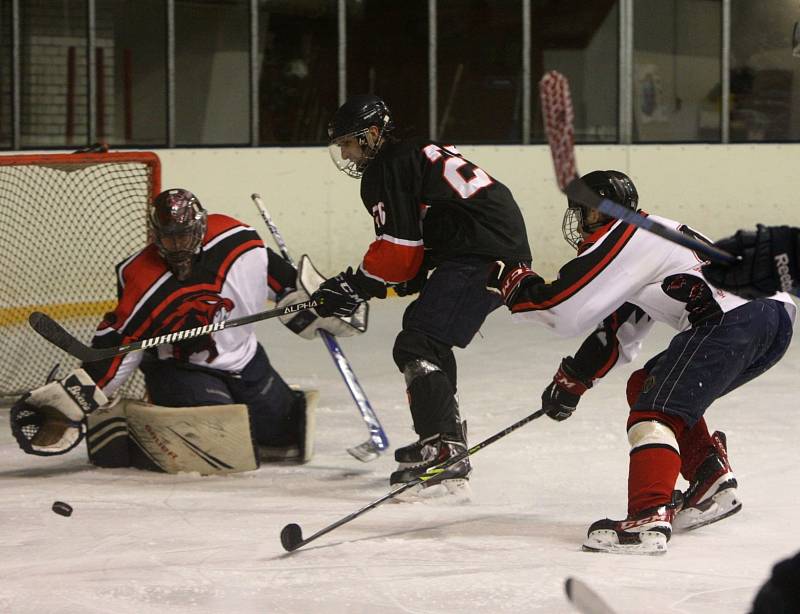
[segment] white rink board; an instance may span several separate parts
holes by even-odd
[[[585,395],[575,416],[560,424],[543,417],[476,454],[472,503],[455,507],[430,503],[386,503],[291,555],[284,554],[277,535],[286,523],[298,522],[307,536],[385,494],[393,462],[389,456],[364,465],[349,456],[344,449],[366,439],[366,428],[321,343],[299,340],[274,321],[257,326],[272,361],[289,382],[317,387],[321,391],[316,457],[306,466],[264,466],[256,472],[225,477],[169,476],[134,470],[101,470],[88,467],[83,450],[50,460],[24,455],[17,448],[7,428],[7,411],[0,412],[0,538],[6,555],[0,558],[0,612],[31,613],[115,612],[120,614],[249,613],[403,614],[469,612],[572,612],[562,593],[566,576],[583,578],[622,613],[743,613],[775,561],[800,550],[800,539],[793,532],[800,503],[800,471],[796,450],[800,419],[796,407],[800,353],[796,344],[775,369],[711,407],[707,416],[710,427],[725,430],[744,505],[742,513],[693,533],[674,536],[664,557],[632,557],[582,553],[579,546],[589,524],[600,517],[624,515],[627,462],[625,381],[629,372],[666,344],[670,332],[659,325],[651,336],[639,361],[612,374]],[[581,340],[559,340],[542,328],[512,325],[505,312],[496,312],[468,350],[458,351],[461,405],[474,443],[491,435],[534,410],[561,357],[574,352]],[[375,301],[367,335],[341,342],[394,447],[412,440],[402,378],[391,361],[391,347],[406,299]],[[69,519],[50,512],[54,499],[69,502],[76,510]]]

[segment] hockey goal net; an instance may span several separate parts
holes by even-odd
[[[56,363],[61,374],[78,365],[77,360],[51,345],[30,329],[26,319],[32,310],[43,311],[61,322],[82,341],[88,343],[103,314],[116,306],[116,286],[115,265],[144,246],[147,240],[146,211],[149,202],[160,190],[160,163],[156,154],[147,152],[128,152],[0,156],[0,336],[0,397],[15,396],[43,384]],[[138,375],[121,391],[127,396],[139,397],[144,389]]]

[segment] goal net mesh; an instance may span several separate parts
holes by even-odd
[[[34,310],[43,311],[61,323],[81,341],[88,344],[104,313],[113,309],[116,303],[115,265],[143,247],[147,242],[146,211],[149,202],[160,190],[160,164],[154,153],[89,153],[15,156],[0,156],[0,332],[3,341],[0,345],[0,396],[15,396],[44,384],[48,375],[57,363],[61,376],[80,362],[39,337],[28,325],[27,317]],[[145,389],[139,371],[122,391],[125,396],[141,398]]]

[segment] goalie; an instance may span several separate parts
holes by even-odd
[[[85,438],[91,463],[106,467],[132,466],[166,472],[195,471],[205,474],[255,469],[261,460],[307,462],[312,456],[316,391],[292,390],[274,369],[262,345],[257,341],[252,324],[83,365],[60,380],[51,382],[18,400],[11,412],[11,429],[24,452],[40,455],[65,454]],[[224,318],[240,318],[262,310],[268,299],[281,299],[281,305],[299,301],[322,281],[305,256],[299,273],[278,255],[266,248],[254,229],[230,217],[217,214],[208,215],[195,195],[185,189],[170,189],[156,196],[148,213],[148,228],[153,242],[117,266],[118,305],[98,326],[91,345],[102,348],[217,322]],[[320,327],[340,335],[363,331],[367,323],[358,319],[319,318],[308,312],[284,318],[284,325],[307,338]],[[138,367],[144,374],[149,404],[121,398],[108,402]]]

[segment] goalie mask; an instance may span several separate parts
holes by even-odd
[[[360,178],[369,163],[379,151],[385,140],[385,135],[395,127],[390,110],[383,100],[373,95],[358,95],[351,98],[337,110],[328,127],[329,141],[329,152],[334,163],[339,170],[354,178]]]
[[[177,279],[184,280],[191,274],[193,258],[200,253],[207,226],[207,213],[195,195],[187,190],[181,189],[171,189],[161,193],[154,199],[148,215],[148,225],[159,253]]]
[[[614,170],[594,171],[583,176],[581,180],[597,194],[634,211],[638,205],[638,193],[631,179],[623,173]],[[562,232],[565,239],[573,248],[577,249],[583,240],[608,222],[613,218],[599,213],[591,223],[588,219],[591,215],[589,208],[576,202],[570,200],[562,222]]]

